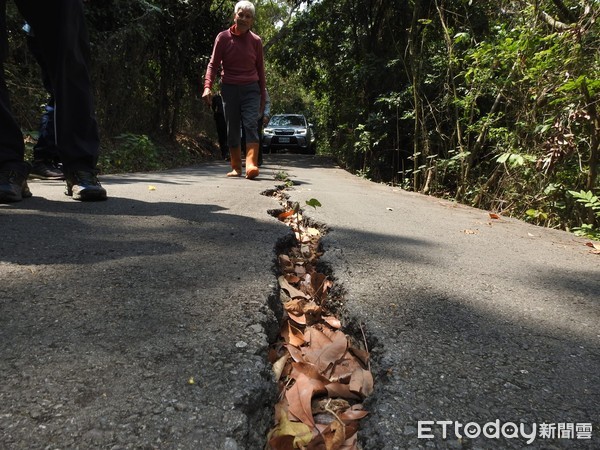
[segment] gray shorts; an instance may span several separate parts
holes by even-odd
[[[241,143],[241,127],[243,126],[247,143],[259,143],[258,124],[260,104],[260,90],[258,82],[245,85],[222,84],[221,91],[223,101],[224,113],[227,125],[228,146],[233,148],[240,147]]]

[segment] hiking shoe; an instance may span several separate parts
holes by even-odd
[[[63,171],[57,165],[50,161],[40,160],[35,160],[32,165],[32,168],[28,177],[33,178],[47,180],[64,180],[65,178]]]
[[[24,198],[28,198],[32,196],[31,192],[27,184],[27,173],[21,173],[13,169],[6,169],[4,170],[0,169],[0,203],[18,202]]]
[[[66,184],[65,194],[76,200],[86,201],[101,200],[106,200],[107,196],[107,192],[101,185],[97,178],[95,171],[75,171],[65,174]]]

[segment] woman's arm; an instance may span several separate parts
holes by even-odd
[[[222,60],[222,46],[220,45],[221,41],[221,32],[215,39],[212,53],[206,71],[204,79],[204,88],[202,96],[203,99],[210,107],[212,98],[211,92],[212,86],[216,77],[218,71],[221,66]]]
[[[266,78],[264,66],[264,57],[262,41],[259,37],[256,52],[257,52],[256,63],[256,69],[258,74],[259,80],[259,84],[261,95],[260,111],[260,116],[264,115],[264,111],[266,102]]]

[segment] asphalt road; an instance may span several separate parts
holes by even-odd
[[[31,181],[34,197],[15,205],[0,205],[0,420],[0,449],[149,448],[153,449],[261,449],[270,424],[275,391],[265,353],[278,328],[272,308],[277,291],[274,261],[277,247],[291,232],[268,212],[280,206],[274,198],[260,194],[280,184],[273,175],[284,171],[296,184],[285,192],[292,201],[320,200],[322,208],[303,208],[311,219],[327,228],[322,259],[345,294],[340,313],[348,333],[365,334],[372,354],[376,389],[367,406],[372,413],[362,421],[361,440],[364,449],[445,448],[523,448],[530,442],[529,448],[600,448],[600,255],[592,254],[582,238],[505,218],[491,219],[489,213],[358,179],[321,158],[268,154],[258,180],[225,179],[226,164],[218,162],[174,171],[101,177],[110,199],[100,203],[79,203],[64,196],[60,182]]]

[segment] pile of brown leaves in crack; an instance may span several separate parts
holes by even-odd
[[[355,341],[341,331],[341,322],[329,312],[327,303],[332,283],[326,276],[316,271],[320,233],[317,229],[306,226],[298,209],[280,213],[279,218],[294,230],[298,244],[287,253],[278,256],[279,269],[282,274],[279,278],[281,300],[283,304],[284,314],[280,330],[280,339],[272,348],[269,356],[279,388],[280,396],[275,408],[275,426],[269,431],[267,448],[274,450],[302,449],[307,450],[345,450],[358,449],[357,432],[359,421],[369,413],[363,409],[362,402],[373,390],[373,378],[369,368],[369,354],[365,344]]]

